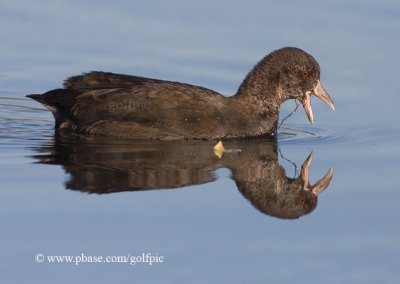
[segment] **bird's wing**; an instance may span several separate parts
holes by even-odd
[[[221,116],[225,97],[210,90],[189,85],[163,81],[159,82],[148,82],[128,88],[101,89],[85,91],[77,97],[77,102],[70,110],[71,117],[82,131],[115,136],[133,136],[139,138],[164,137],[173,139],[179,137],[196,137],[209,136],[217,127],[221,127],[221,122],[213,119]],[[105,129],[114,133],[104,133]]]

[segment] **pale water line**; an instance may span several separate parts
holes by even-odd
[[[0,110],[1,114],[0,121],[0,148],[16,147],[35,146],[44,141],[50,140],[54,133],[53,127],[54,123],[50,116],[44,115],[49,111],[45,109],[32,106],[34,102],[26,98],[0,97]]]
[[[30,101],[31,99],[24,97],[1,97],[0,95],[0,100],[8,100],[23,101]]]

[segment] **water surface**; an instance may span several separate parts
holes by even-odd
[[[396,83],[398,71],[400,41],[394,36],[400,32],[400,5],[393,0],[377,5],[373,2],[341,1],[330,3],[307,1],[296,4],[282,1],[278,3],[230,1],[229,5],[205,1],[200,4],[175,2],[152,1],[140,4],[128,1],[115,3],[70,1],[63,3],[46,1],[36,7],[23,2],[1,1],[0,8],[1,37],[7,39],[0,48],[0,214],[2,255],[0,265],[3,283],[78,283],[127,281],[137,283],[262,283],[267,282],[290,283],[398,283],[400,276],[398,269],[400,250],[399,194],[397,178],[400,159],[400,132],[396,118],[400,91]],[[84,71],[105,70],[186,82],[211,88],[228,95],[232,95],[248,71],[263,56],[274,49],[291,44],[305,49],[319,60],[322,71],[322,81],[338,108],[334,113],[321,102],[313,100],[316,125],[309,125],[303,110],[299,110],[282,125],[276,141],[258,140],[226,143],[225,148],[240,151],[225,152],[220,159],[213,151],[214,143],[142,143],[111,139],[76,137],[60,137],[54,134],[52,115],[37,103],[24,98],[25,94],[43,92],[60,86],[64,78]],[[126,263],[60,263],[36,262],[35,255],[108,256],[139,255],[143,253],[164,256],[164,263],[130,265]],[[304,194],[304,184],[314,186],[325,176],[333,165],[333,175],[316,199]],[[312,151],[307,184],[302,167]],[[282,118],[295,107],[292,101],[282,107]],[[281,189],[272,203],[271,189]]]

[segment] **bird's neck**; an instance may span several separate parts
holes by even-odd
[[[279,73],[275,72],[274,68],[268,67],[271,65],[267,56],[257,64],[248,74],[240,86],[236,94],[231,99],[237,104],[241,105],[240,109],[244,112],[242,115],[246,117],[249,121],[247,130],[252,133],[248,135],[268,134],[272,134],[276,132],[279,118],[279,111],[281,104],[285,101],[284,94],[281,90],[279,83]]]
[[[243,81],[234,97],[239,100],[245,102],[246,104],[253,105],[261,112],[279,113],[280,105],[285,101],[284,94],[281,90],[279,83],[279,73],[274,70],[276,68],[270,68],[270,61],[268,57],[266,57],[257,64],[248,74]]]

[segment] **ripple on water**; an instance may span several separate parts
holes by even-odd
[[[54,130],[53,129],[54,122],[52,121],[52,117],[46,109],[42,108],[38,108],[34,106],[35,103],[28,99],[22,98],[16,98],[0,97],[0,143],[1,147],[24,145],[24,146],[33,145],[49,140],[53,135]]]
[[[278,141],[282,144],[320,144],[318,145],[326,144],[360,144],[373,143],[384,140],[399,139],[399,134],[394,129],[381,127],[379,128],[362,128],[352,129],[350,128],[346,129],[340,126],[340,130],[337,126],[319,127],[303,124],[285,124],[278,130]]]
[[[278,131],[278,141],[283,144],[317,144],[340,143],[344,143],[349,142],[357,138],[350,135],[346,134],[342,132],[337,132],[336,130],[329,128],[318,127],[302,124],[284,124]]]

